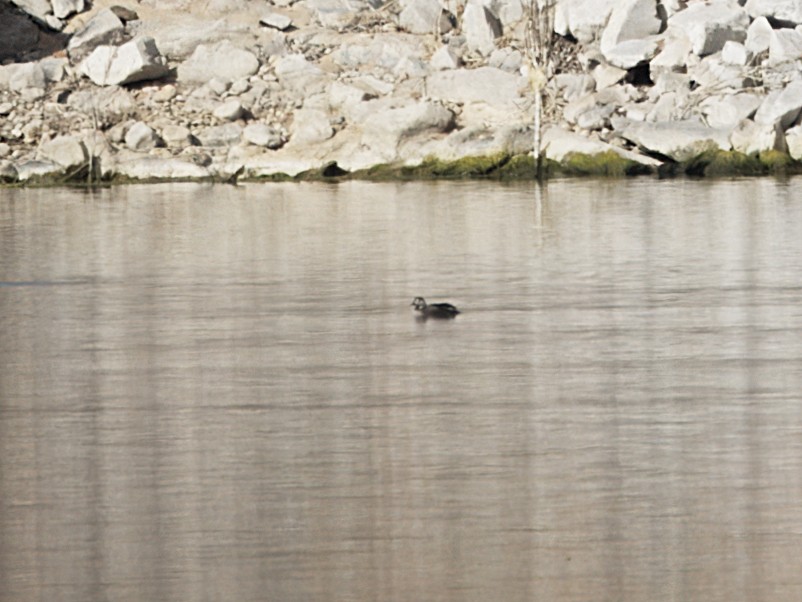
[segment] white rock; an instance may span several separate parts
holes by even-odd
[[[381,160],[392,160],[396,158],[400,145],[406,140],[426,133],[441,133],[445,131],[452,125],[454,117],[453,113],[438,103],[428,102],[421,102],[398,108],[394,108],[378,111],[366,119],[363,125],[362,143],[373,150]]]
[[[129,128],[125,136],[125,143],[128,148],[134,151],[144,151],[153,149],[162,144],[162,140],[152,128],[143,122],[138,121]]]
[[[489,56],[495,48],[495,40],[502,35],[502,28],[499,18],[480,0],[468,0],[462,16],[462,29],[466,39],[466,44],[468,48],[476,51],[485,56]]]
[[[592,69],[591,74],[596,84],[596,89],[603,89],[619,83],[626,77],[628,71],[603,63],[601,63]]]
[[[731,146],[729,140],[729,130],[723,129],[708,128],[696,121],[675,121],[666,123],[630,122],[614,124],[617,132],[623,137],[649,152],[659,154],[680,162],[689,160],[708,150],[729,150]]]
[[[748,0],[744,7],[753,18],[762,17],[769,17],[776,20],[796,24],[802,24],[802,4],[797,0]]]
[[[556,75],[553,80],[555,86],[558,91],[566,101],[570,102],[586,96],[594,91],[596,86],[596,81],[592,76],[584,74],[565,73]]]
[[[178,66],[177,72],[178,80],[185,83],[205,83],[215,78],[229,83],[236,80],[254,75],[259,70],[260,62],[252,52],[236,46],[227,40],[211,45],[199,45],[189,58]]]
[[[53,162],[67,170],[74,169],[86,165],[88,161],[88,155],[87,150],[83,142],[74,136],[61,136],[42,144],[38,150],[38,158]]]
[[[47,16],[52,13],[52,7],[49,0],[13,0],[13,3],[30,15],[42,21],[45,21]]]
[[[245,112],[243,107],[239,100],[235,99],[230,99],[217,107],[213,112],[213,116],[219,120],[228,121],[235,121],[243,116],[244,112]]]
[[[658,33],[662,24],[658,14],[655,0],[621,0],[615,4],[601,37],[600,46],[602,53],[607,57],[609,51],[623,42],[642,39]]]
[[[725,43],[722,49],[721,59],[725,63],[740,66],[746,66],[749,62],[751,58],[751,54],[743,44],[729,40]]]
[[[0,116],[7,116],[12,112],[14,108],[14,104],[9,102],[2,102],[0,105]]]
[[[599,38],[607,22],[614,7],[618,4],[618,0],[562,0],[556,4],[555,19],[555,31],[563,36],[571,35],[582,43],[589,43]]]
[[[0,81],[8,82],[4,85],[0,84],[0,88],[5,87],[12,91],[20,93],[24,90],[34,88],[43,90],[46,86],[47,80],[44,71],[39,63],[33,62],[28,63],[16,63],[1,67],[0,70],[3,74],[0,77]]]
[[[733,130],[730,139],[733,149],[746,154],[753,154],[771,150],[786,151],[786,143],[783,131],[778,124],[758,124],[751,120],[746,119]]]
[[[692,52],[692,44],[689,38],[681,32],[673,32],[673,34],[666,37],[662,49],[649,63],[651,80],[655,81],[659,75],[669,72],[685,72],[687,68],[689,54]]]
[[[324,111],[316,109],[300,109],[294,113],[292,126],[290,132],[290,142],[292,146],[307,145],[311,145],[319,143],[332,137],[334,131],[329,121],[328,116]]]
[[[10,155],[11,153],[11,148],[8,144],[4,142],[0,142],[0,158],[4,158]]]
[[[285,15],[273,12],[269,12],[260,18],[260,23],[278,30],[283,31],[289,29],[292,25],[292,19]]]
[[[801,125],[788,129],[785,133],[787,149],[790,156],[797,161],[802,161],[802,125]]]
[[[57,175],[63,173],[63,168],[59,165],[51,161],[33,160],[29,160],[16,164],[17,178],[19,181],[23,182],[49,176]]]
[[[278,59],[275,65],[275,71],[281,84],[293,91],[301,97],[305,98],[324,91],[329,81],[329,77],[322,70],[319,66],[310,62],[301,54],[289,54]]]
[[[169,70],[163,58],[160,54],[153,39],[149,37],[139,37],[118,47],[108,46],[99,46],[80,64],[80,72],[90,78],[95,84],[103,86],[120,85],[147,80],[157,79],[167,74]]]
[[[701,114],[705,117],[707,125],[714,128],[734,128],[744,120],[752,117],[763,101],[764,97],[753,93],[743,93],[715,96],[705,99],[700,105]]]
[[[519,73],[523,63],[523,55],[519,50],[507,47],[494,50],[491,54],[488,60],[488,66],[493,67],[512,73]]]
[[[124,24],[111,9],[103,9],[93,17],[79,30],[74,33],[67,46],[68,53],[73,60],[77,61],[89,54],[93,49],[102,45],[113,45],[118,43],[123,39],[124,31]]]
[[[720,51],[728,40],[743,42],[746,38],[746,31],[750,21],[747,12],[738,6],[732,4],[726,0],[719,0],[708,3],[697,3],[690,5],[687,9],[677,13],[668,20],[668,27],[675,30],[680,30],[691,40],[694,53],[700,57]]]
[[[69,63],[68,59],[64,58],[51,57],[40,60],[39,62],[47,82],[53,83],[62,81]]]
[[[439,0],[405,0],[402,4],[402,9],[399,15],[399,25],[405,30],[415,34],[432,34],[438,32],[439,23],[443,8]]]
[[[802,80],[797,80],[788,84],[785,88],[774,91],[767,96],[755,114],[754,121],[762,125],[773,125],[779,123],[784,130],[792,125],[799,115],[802,108]]]
[[[430,62],[430,67],[436,71],[455,69],[460,66],[460,61],[459,57],[453,49],[448,45],[442,45],[432,56]]]
[[[306,0],[305,4],[312,11],[315,18],[323,27],[335,29],[341,29],[350,25],[357,17],[360,9],[364,8],[365,3],[357,1],[339,0]]]
[[[793,29],[778,29],[771,32],[769,47],[769,64],[774,65],[785,62],[792,61],[802,57],[802,33]]]
[[[476,69],[460,69],[438,72],[433,74],[426,79],[427,94],[431,98],[454,102],[481,102],[493,105],[512,105],[521,98],[521,93],[527,89],[528,83],[526,78],[490,67],[480,67]]]
[[[136,113],[138,109],[137,102],[129,91],[123,88],[113,87],[104,89],[92,88],[74,91],[67,100],[67,105],[72,109],[80,112],[87,116],[95,117],[102,122],[116,123]]]
[[[84,0],[51,0],[54,16],[60,19],[64,19],[73,14],[83,12],[85,8],[85,4]]]
[[[211,175],[208,169],[194,163],[175,158],[167,158],[146,157],[124,161],[120,161],[115,167],[116,172],[120,175],[128,178],[142,180],[178,180],[185,179],[189,180],[208,179]]]
[[[281,147],[284,142],[280,132],[275,128],[265,124],[259,123],[254,123],[245,127],[243,131],[242,138],[250,144],[257,146],[265,147],[271,149],[276,149]]]
[[[336,110],[349,105],[353,105],[367,99],[368,95],[364,89],[339,81],[334,81],[328,89],[328,101],[329,107]]]
[[[160,135],[162,139],[168,148],[184,148],[193,145],[193,137],[190,130],[185,126],[173,124],[169,124],[161,128]]]
[[[624,41],[613,47],[609,48],[605,51],[605,57],[609,64],[616,67],[624,69],[629,69],[641,64],[651,61],[656,55],[659,49],[659,40],[655,35],[642,39]]]
[[[227,123],[222,125],[209,127],[199,133],[198,136],[202,145],[206,147],[219,147],[232,146],[239,143],[242,136],[243,129],[238,123]]]
[[[718,54],[705,57],[700,63],[688,71],[692,79],[699,87],[710,87],[720,90],[727,88],[734,89],[739,89],[752,86],[754,83],[742,67],[724,63]]]
[[[745,47],[754,54],[758,54],[764,51],[768,50],[771,40],[773,29],[766,17],[757,17],[751,24],[747,30],[747,37],[745,43]]]
[[[152,101],[160,103],[168,102],[174,98],[175,98],[177,94],[177,90],[175,86],[171,84],[166,84],[168,85],[163,86],[156,90],[152,96]]]
[[[543,133],[542,150],[548,158],[560,162],[564,160],[571,154],[595,155],[612,151],[622,157],[650,167],[657,167],[661,165],[661,161],[596,140],[591,139],[576,133],[567,131],[554,125]]]

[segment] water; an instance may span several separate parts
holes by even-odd
[[[546,189],[473,183],[125,187],[98,191],[0,190],[0,601],[356,601],[741,601],[802,600],[802,180],[662,181],[554,182]],[[417,295],[455,303],[465,312],[452,322],[416,322],[408,304]]]

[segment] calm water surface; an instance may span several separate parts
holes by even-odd
[[[119,602],[273,601],[368,602],[802,601],[802,180],[554,182],[546,188],[476,184],[383,184],[124,187],[105,191],[0,190],[0,601]],[[452,322],[417,322],[408,306],[415,295],[454,302],[465,312]]]

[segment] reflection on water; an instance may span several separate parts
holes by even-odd
[[[506,601],[801,600],[802,578],[802,181],[658,182],[554,182],[545,190],[477,184],[382,184],[129,187],[98,191],[0,190],[0,600],[119,601]],[[416,322],[408,303],[417,295],[454,302],[465,312],[453,321]]]

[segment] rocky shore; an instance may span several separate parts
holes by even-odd
[[[533,85],[525,45],[528,8],[521,0],[141,0],[28,0],[0,1],[0,182],[15,184],[150,180],[216,180],[342,176],[383,177],[533,177]],[[558,0],[555,19],[554,73],[545,89],[545,122],[542,145],[549,173],[586,174],[761,173],[798,170],[802,152],[802,0]]]

